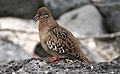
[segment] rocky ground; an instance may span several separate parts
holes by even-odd
[[[0,67],[0,73],[3,74],[119,74],[120,72],[120,55],[119,57],[113,60],[114,61],[107,62],[103,62],[95,64],[93,64],[93,69],[91,69],[91,67],[86,63],[79,60],[73,60],[74,63],[70,64],[66,63],[65,62],[64,60],[66,59],[62,59],[58,61],[51,63],[46,62],[41,60],[37,58],[25,59],[26,60],[14,61],[10,61],[10,62],[5,64],[1,66]]]

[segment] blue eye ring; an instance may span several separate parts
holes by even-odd
[[[46,18],[48,17],[48,14],[47,13],[43,13],[39,16],[42,16]]]

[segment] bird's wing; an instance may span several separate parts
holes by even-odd
[[[51,30],[49,33],[49,35],[46,41],[47,41],[46,44],[47,48],[60,54],[64,54],[69,56],[73,55],[74,56],[78,56],[77,52],[76,54],[78,48],[80,51],[79,46],[73,35],[67,30],[64,28],[60,26],[59,26],[57,27],[56,27],[52,29]]]

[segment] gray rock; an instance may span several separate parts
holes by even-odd
[[[90,5],[86,5],[84,6],[69,12],[62,15],[58,21],[61,25],[67,28],[71,31],[72,31],[75,36],[77,37],[77,35],[92,34],[100,33],[104,33],[104,31],[102,23],[102,18],[100,14],[96,8],[94,6]]]
[[[0,38],[0,65],[3,64],[4,64],[12,60],[19,60],[29,58],[31,57],[28,53],[23,50],[22,47],[18,46],[20,45],[15,44],[8,40],[4,38]]]
[[[0,0],[0,16],[4,17],[7,16],[13,16],[23,18],[33,18],[36,13],[36,10],[41,6],[43,6],[43,0],[10,0],[12,1],[6,0]]]
[[[95,5],[96,6],[104,17],[105,18],[105,22],[108,24],[106,24],[109,31],[112,32],[116,32],[120,31],[120,23],[119,25],[120,21],[120,0],[100,0],[96,1],[98,0],[94,1],[95,0],[92,1],[93,5]]]
[[[44,0],[44,2],[45,6],[49,8],[53,14],[54,17],[56,18],[62,14],[72,9],[73,9],[77,8],[86,4],[89,4],[90,3],[89,0]]]

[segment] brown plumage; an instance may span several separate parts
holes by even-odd
[[[40,40],[43,47],[46,52],[50,54],[54,57],[63,58],[68,58],[72,59],[76,58],[80,58],[86,62],[90,64],[92,64],[91,62],[80,49],[78,41],[76,39],[71,32],[66,29],[58,24],[53,18],[50,11],[45,7],[41,7],[43,8],[39,8],[37,12],[37,16],[36,14],[35,19],[36,21],[39,20],[39,26],[38,24],[39,34]]]

